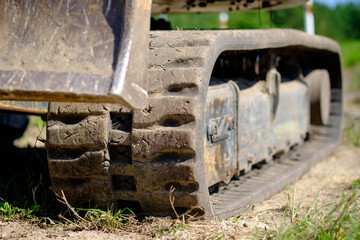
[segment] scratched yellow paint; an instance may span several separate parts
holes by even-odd
[[[146,11],[149,11],[151,8],[152,0],[138,0],[137,3],[137,7]]]
[[[208,187],[223,180],[223,176],[220,176],[219,170],[224,170],[226,166],[226,164],[228,164],[230,160],[226,156],[222,156],[221,153],[222,153],[221,146],[220,144],[210,147],[209,147],[207,137],[204,138],[204,155],[205,173]]]
[[[207,185],[209,185],[209,180],[214,178],[214,176],[213,176],[216,172],[216,168],[214,162],[213,164],[213,159],[216,154],[216,149],[214,148],[207,148],[207,137],[205,137],[204,140],[204,156],[205,172],[207,181]]]

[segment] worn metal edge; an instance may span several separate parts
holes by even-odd
[[[0,110],[5,111],[9,111],[13,112],[30,114],[39,115],[46,115],[48,110],[48,102],[43,102],[23,101],[0,101]]]
[[[314,165],[332,153],[338,145],[340,140],[342,112],[341,100],[332,101],[332,109],[329,124],[320,127],[316,125],[316,129],[323,132],[319,135],[315,133],[313,139],[306,142],[296,150],[285,155],[278,161],[269,166],[266,166],[259,170],[261,176],[277,168],[291,164],[292,166],[284,169],[278,179],[273,179],[274,181],[259,184],[260,186],[249,193],[247,197],[239,198],[234,199],[232,204],[229,205],[225,211],[216,211],[213,204],[214,214],[208,218],[211,219],[217,220],[221,219],[225,219],[229,217],[239,215],[251,209],[252,204],[264,201],[283,189],[286,184],[292,184],[304,175]],[[300,154],[297,160],[292,160],[292,156],[297,154]],[[251,179],[256,181],[256,176]],[[339,88],[338,90],[341,95],[341,91]]]

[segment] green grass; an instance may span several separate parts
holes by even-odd
[[[360,62],[360,40],[355,40],[351,41],[348,41],[340,42],[340,46],[342,51],[343,56],[343,60],[344,66],[348,67],[353,66]]]
[[[355,118],[351,116],[348,116],[344,125],[343,131],[342,136],[343,134],[343,139],[351,144],[356,147],[359,147],[360,145],[360,120],[359,118]]]
[[[57,216],[48,217],[48,213],[43,217],[39,215],[40,205],[33,205],[29,207],[18,207],[0,198],[0,221],[26,221],[38,226],[42,226],[57,225],[62,227],[62,229],[75,231],[92,230],[116,233],[121,232],[134,233],[138,233],[144,236],[150,237],[158,239],[164,236],[176,235],[179,231],[183,231],[187,226],[189,219],[183,215],[178,219],[172,219],[169,217],[164,218],[150,217],[139,219],[131,209],[127,208],[119,209],[111,208],[107,210],[103,210],[94,208],[74,208],[68,203],[64,194],[58,197],[59,200],[65,207],[61,209],[56,209]]]
[[[287,205],[285,209],[283,224],[278,229],[265,232],[257,229],[254,234],[254,239],[339,239],[360,239],[360,210],[359,205],[360,201],[358,192],[359,188],[360,180],[357,180],[349,187],[344,190],[339,200],[328,205],[328,207],[319,208],[318,206],[317,195],[315,198],[312,205],[306,209],[300,209],[300,205],[296,205],[295,200],[291,201],[289,196]]]
[[[35,126],[39,128],[45,127],[46,125],[46,121],[45,121],[40,117],[42,116],[32,116],[30,119],[29,125],[31,126]]]
[[[182,230],[186,227],[188,220],[184,215],[179,216],[175,221],[170,218],[159,218],[147,217],[142,220],[139,219],[132,210],[128,208],[118,209],[111,208],[107,210],[76,208],[72,207],[68,202],[64,193],[59,197],[59,201],[65,205],[68,210],[66,214],[71,218],[64,217],[61,213],[57,216],[75,230],[100,230],[109,232],[126,231],[126,232],[141,233],[150,237],[160,238],[165,235],[170,235]]]
[[[8,202],[3,202],[1,203],[0,204],[0,219],[6,221],[27,217],[32,215],[33,210],[29,209],[23,209],[16,207],[11,206]],[[37,209],[38,207],[39,206],[34,206],[34,209]]]
[[[355,79],[350,82],[349,86],[349,90],[352,91],[356,91],[360,90],[360,73],[358,73]]]
[[[22,208],[11,205],[10,203],[1,199],[0,200],[0,221],[10,221],[27,220],[37,225],[44,224],[54,224],[54,221],[52,220],[48,217],[40,217],[35,214],[39,211],[40,207],[39,205],[33,205],[29,207]]]
[[[80,230],[104,230],[108,232],[113,232],[117,230],[125,230],[129,231],[132,226],[136,226],[138,222],[136,219],[136,215],[128,208],[124,208],[116,211],[114,209],[110,209],[106,211],[98,209],[70,209],[73,215],[70,217],[65,217],[61,214],[58,215],[60,219],[64,220],[64,222],[70,225],[73,229]]]
[[[286,190],[291,190],[292,188],[292,186],[288,184],[287,184],[283,186],[283,189]]]

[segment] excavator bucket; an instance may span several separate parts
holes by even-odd
[[[0,99],[9,100],[42,101],[95,102],[121,103],[128,107],[139,109],[145,107],[147,98],[147,67],[148,43],[151,1],[147,0],[120,1],[102,0],[46,0],[40,1],[28,0],[0,1]]]

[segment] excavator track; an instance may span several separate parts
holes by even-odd
[[[49,167],[54,189],[57,193],[64,192],[69,202],[75,204],[84,202],[103,207],[114,204],[118,207],[128,207],[148,215],[169,215],[188,213],[209,217],[219,216],[223,218],[238,214],[246,210],[250,203],[262,201],[278,191],[285,185],[295,181],[314,164],[332,152],[339,142],[342,112],[341,99],[341,71],[339,57],[339,49],[336,43],[326,38],[309,36],[301,32],[292,30],[253,31],[178,31],[150,32],[149,99],[147,108],[143,110],[130,110],[120,105],[108,104],[50,103],[48,115],[47,140],[47,151],[49,162]],[[237,168],[239,173],[229,183],[209,186],[204,158],[206,131],[205,111],[208,88],[220,57],[252,56],[257,53],[266,57],[269,51],[285,55],[289,50],[301,60],[307,59],[306,54],[310,55],[310,60],[303,64],[304,71],[325,68],[329,72],[331,81],[331,110],[328,124],[321,126],[310,126],[308,130],[309,135],[304,144],[305,135],[298,136],[296,142],[288,143],[286,148],[269,151],[267,158],[249,161],[250,170]],[[175,199],[172,207],[169,198],[169,192],[174,188],[172,195]],[[302,49],[298,53],[294,49]]]

